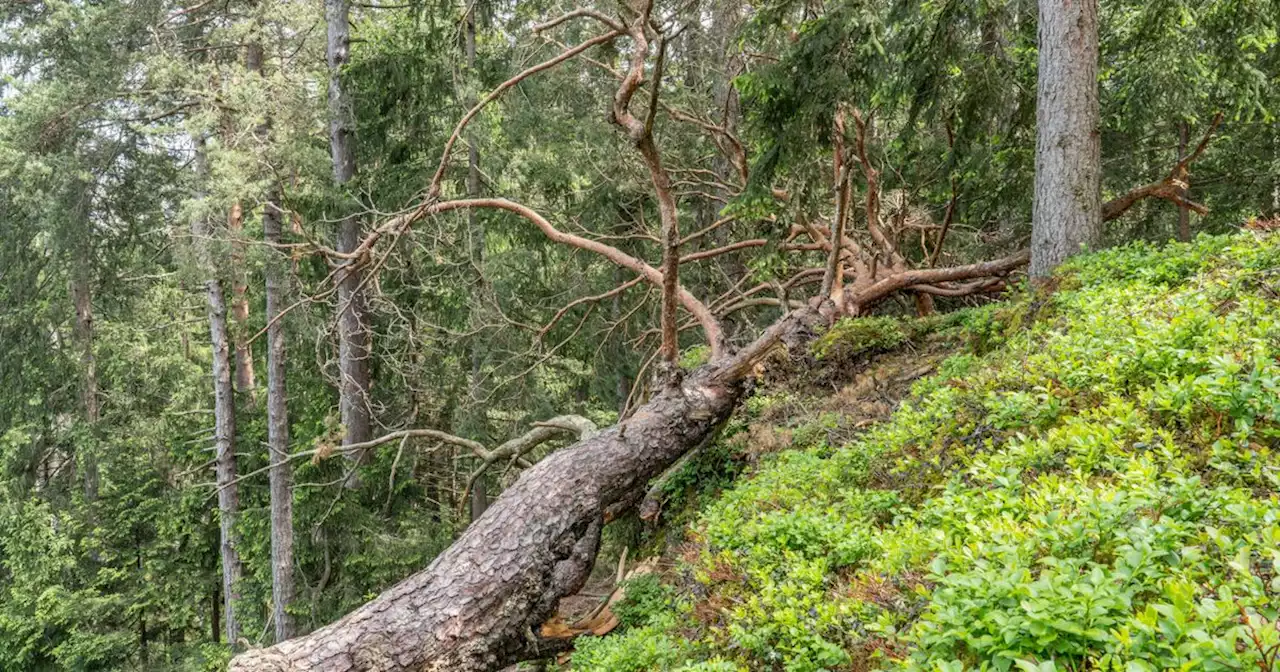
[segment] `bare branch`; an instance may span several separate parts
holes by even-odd
[[[548,323],[538,331],[538,338],[542,337],[571,309],[584,303],[601,301],[612,297],[630,288],[643,281],[645,277],[641,275],[615,288],[600,294],[578,298],[558,310]]]
[[[597,45],[609,42],[624,33],[617,29],[592,38],[552,58],[530,67],[501,84],[476,104],[458,123],[443,149],[439,165],[427,189],[428,202],[438,196],[451,151],[467,125],[484,107],[498,98],[506,91],[525,79],[533,75],[551,68]]]
[[[560,231],[541,215],[526,206],[501,198],[483,198],[439,202],[428,208],[428,214],[437,214],[451,210],[480,207],[505,210],[521,216],[533,223],[552,241],[596,253],[614,263],[637,273],[656,286],[665,289],[664,274],[643,261],[631,256],[614,247],[589,239]],[[713,358],[720,354],[723,343],[722,329],[712,314],[703,303],[684,288],[676,285],[676,295],[680,303],[699,323],[711,349]]]
[[[620,33],[626,33],[625,28],[619,23],[605,14],[589,8],[578,8],[563,15],[533,26],[532,31],[537,34],[546,31],[576,18],[585,17],[591,18],[602,23],[613,31]]]
[[[1188,168],[1206,149],[1223,118],[1223,114],[1219,112],[1215,116],[1206,132],[1194,150],[1177,162],[1166,177],[1159,181],[1146,184],[1130,190],[1124,194],[1103,204],[1102,209],[1102,221],[1110,221],[1121,216],[1140,200],[1150,197],[1164,199],[1203,215],[1209,211],[1204,205],[1186,200],[1181,190],[1185,186]]]

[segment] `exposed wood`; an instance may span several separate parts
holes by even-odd
[[[1223,114],[1218,112],[1193,152],[1183,156],[1177,161],[1166,177],[1160,180],[1136,187],[1104,204],[1101,210],[1103,221],[1109,221],[1122,215],[1135,204],[1144,198],[1158,198],[1172,202],[1184,210],[1188,209],[1202,215],[1207,214],[1208,210],[1204,205],[1186,200],[1186,188],[1190,164],[1196,160],[1206,149],[1223,118]]]

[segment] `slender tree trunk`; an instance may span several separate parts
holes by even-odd
[[[468,384],[467,430],[474,439],[484,443],[488,443],[488,419],[485,404],[484,375],[483,367],[486,356],[484,339],[479,334],[486,321],[484,265],[486,250],[484,225],[479,221],[478,212],[470,210],[466,214],[470,263],[475,277],[471,288],[469,321],[473,336],[470,345],[470,370]],[[464,52],[466,73],[465,79],[469,86],[475,83],[477,3],[473,2],[468,4],[465,20]],[[473,132],[468,128],[466,136],[468,147],[468,169],[466,181],[466,191],[469,198],[478,198],[481,190],[478,146]],[[489,504],[485,483],[482,479],[472,491],[469,507],[472,522],[484,513]],[[464,104],[469,108],[476,103],[473,95]]]
[[[1183,242],[1191,241],[1190,210],[1186,206],[1179,206],[1178,239]],[[1189,128],[1188,123],[1184,120],[1179,122],[1179,141],[1176,160],[1180,160],[1186,155],[1189,141]],[[1189,177],[1183,175],[1183,181],[1186,186],[1180,187],[1178,191],[1179,195],[1184,201],[1188,199],[1189,193]]]
[[[280,188],[276,183],[271,189],[262,211],[263,237],[268,249],[268,257],[264,267],[264,278],[267,328],[267,399],[271,549],[272,599],[275,641],[283,641],[297,634],[294,619],[288,609],[295,599],[296,589],[293,571],[294,559],[294,538],[292,504],[292,474],[288,459],[289,427],[287,410],[286,359],[284,312],[287,277],[284,262],[273,248],[282,242],[282,214],[279,208]],[[246,49],[246,68],[260,77],[264,75],[263,50],[260,42],[252,41]],[[260,142],[270,142],[270,119],[254,131]]]
[[[1037,96],[1037,139],[1034,187],[1030,277],[1045,280],[1060,263],[1085,248],[1096,248],[1102,241],[1100,182],[1100,114],[1098,94],[1098,0],[1039,0],[1039,62]]]
[[[265,273],[267,336],[267,388],[268,446],[270,453],[269,483],[271,519],[272,592],[276,641],[282,641],[296,635],[294,620],[288,609],[295,598],[296,590],[293,572],[294,558],[294,540],[292,502],[292,476],[288,458],[289,426],[287,413],[285,332],[282,312],[285,308],[285,275],[282,262],[273,254],[267,261]],[[274,202],[269,202],[264,206],[263,217],[264,240],[270,245],[281,242],[281,215]]]
[[[370,336],[366,325],[367,299],[362,285],[362,274],[356,267],[357,260],[344,260],[346,268],[338,277],[339,384],[341,421],[345,429],[344,445],[365,442],[371,438],[370,406],[369,399],[370,376],[369,372]],[[328,94],[330,121],[330,145],[335,183],[344,193],[356,175],[354,119],[351,100],[344,87],[342,71],[349,59],[349,5],[347,0],[324,0],[328,30],[327,55],[330,76]],[[352,252],[361,240],[361,221],[358,215],[347,215],[338,224],[337,249],[341,252]],[[357,487],[359,482],[354,476],[346,482],[348,487]],[[359,464],[364,455],[348,455]]]
[[[239,584],[243,570],[238,551],[238,534],[235,528],[239,506],[238,487],[236,481],[235,433],[235,410],[230,347],[227,332],[227,307],[223,289],[210,248],[212,229],[205,217],[194,217],[191,223],[191,232],[206,291],[212,354],[212,375],[214,391],[215,433],[215,465],[220,525],[220,552],[222,568],[224,607],[224,630],[228,643],[234,647],[239,639],[241,627],[234,611],[239,597]],[[203,138],[197,138],[197,170],[202,181],[208,177]]]
[[[249,307],[247,295],[248,283],[248,276],[245,264],[245,247],[243,237],[243,207],[239,201],[232,205],[228,218],[228,230],[230,241],[232,271],[231,276],[232,295],[231,304],[232,335],[234,344],[235,387],[238,392],[246,394],[253,400],[255,395],[256,379],[251,351],[248,341],[248,329]],[[259,47],[258,67],[260,71],[261,56]]]

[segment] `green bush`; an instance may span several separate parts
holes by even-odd
[[[714,654],[746,668],[803,671],[836,669],[1106,671],[1271,669],[1280,640],[1280,458],[1280,239],[1235,235],[1166,246],[1133,245],[1075,259],[1064,268],[1057,293],[949,317],[969,336],[970,351],[946,360],[887,421],[844,446],[805,444],[772,457],[706,509],[692,530],[701,550],[687,568],[683,601],[698,606],[651,619],[646,629],[652,637],[691,638],[676,657],[703,660]],[[814,347],[819,358],[883,349],[909,336],[899,320],[842,321]],[[633,633],[592,643],[594,656],[636,645]],[[586,666],[575,658],[578,669],[673,669],[663,661],[623,668]]]

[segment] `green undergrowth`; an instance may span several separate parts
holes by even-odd
[[[1280,469],[1280,239],[1249,234],[1157,247],[1133,245],[1075,259],[1058,275],[1056,291],[939,319],[924,331],[963,335],[964,346],[921,379],[889,419],[852,432],[826,431],[842,424],[842,413],[796,401],[797,390],[770,386],[748,403],[718,440],[728,446],[764,419],[788,427],[784,449],[764,453],[749,471],[692,517],[673,569],[627,604],[625,626],[608,637],[580,641],[571,666],[584,670],[1108,670],[1275,670],[1280,642],[1280,508],[1275,497]],[[882,319],[838,325],[814,347],[816,361],[862,356],[920,338],[917,325]]]

